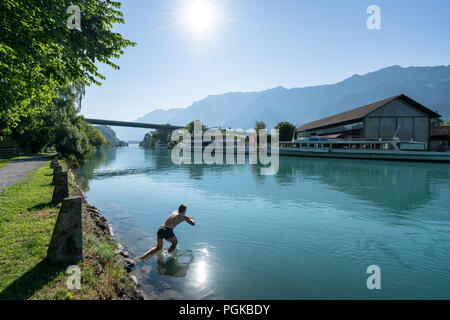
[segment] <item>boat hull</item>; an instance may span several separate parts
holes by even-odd
[[[368,151],[358,150],[330,150],[329,148],[317,149],[314,150],[305,148],[280,148],[279,153],[280,155],[291,156],[316,157],[331,158],[345,158],[379,160],[415,161],[438,162],[450,163],[450,153],[446,152],[409,151],[372,150]]]

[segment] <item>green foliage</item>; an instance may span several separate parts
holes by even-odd
[[[279,130],[279,141],[291,141],[295,132],[296,128],[292,123],[285,121],[281,122],[279,122],[274,128]]]
[[[435,118],[431,119],[431,125],[434,126],[440,126],[444,125],[444,122],[442,118],[440,116],[439,118]]]
[[[184,128],[191,134],[195,133],[194,132],[194,125],[195,121],[192,121]],[[202,125],[202,129],[203,133],[207,129],[205,125]],[[197,121],[199,121],[198,119]]]
[[[440,118],[435,118],[431,120],[431,125],[434,126],[449,126],[450,124],[450,118],[446,121],[444,123],[444,121],[441,116]]]
[[[256,121],[255,126],[254,130],[255,129],[258,135],[259,130],[262,129],[266,129],[266,124],[264,122],[260,121]]]
[[[55,144],[57,149],[63,157],[67,159],[71,167],[77,167],[83,163],[85,159],[89,158],[92,154],[94,150],[85,131],[83,131],[85,125],[82,118],[79,118],[71,123],[70,118],[65,118],[56,124],[55,137]]]
[[[146,134],[144,137],[143,141],[140,142],[139,146],[142,147],[153,148],[158,142],[164,144],[168,144],[170,139],[171,133],[172,132],[169,128],[164,127],[157,129]],[[170,124],[165,124],[166,126],[170,126]],[[193,121],[192,123],[192,131],[193,129]]]
[[[59,94],[57,89],[66,87],[68,83],[98,84],[105,79],[98,71],[97,62],[106,64],[116,69],[120,68],[111,60],[119,58],[125,48],[136,44],[111,31],[115,23],[124,23],[123,15],[120,9],[121,4],[115,1],[79,0],[75,3],[81,9],[81,30],[69,29],[66,24],[69,15],[65,12],[74,1],[66,0],[1,0],[0,6],[0,135],[8,134],[25,118],[33,118],[51,108],[53,101]]]
[[[87,123],[85,128],[90,144],[98,149],[102,146],[107,144],[107,140],[99,130],[88,124]]]
[[[146,133],[143,140],[139,144],[140,147],[149,148],[153,148],[157,142],[157,140],[154,134],[154,131],[151,132],[147,133]]]
[[[104,265],[108,262],[112,260],[114,256],[114,249],[115,249],[113,244],[109,243],[105,240],[106,239],[102,240],[91,234],[87,236],[86,251],[96,256],[99,261]]]
[[[115,131],[108,126],[96,126],[95,129],[99,130],[106,139],[107,143],[108,146],[117,147],[127,146],[128,144],[124,141],[118,139],[116,135]]]
[[[265,122],[260,121],[256,121],[255,125],[256,137],[256,142],[258,146],[260,143],[259,130],[266,129],[267,127],[265,123]],[[268,134],[267,137],[267,142],[270,143],[270,134]]]
[[[76,84],[71,84],[63,88],[58,89],[58,96],[52,100],[52,104],[45,110],[37,115],[24,117],[18,125],[12,131],[13,136],[23,147],[27,146],[31,147],[32,153],[40,152],[47,146],[54,145],[59,153],[66,158],[71,167],[77,167],[90,157],[95,149],[94,146],[98,146],[104,142],[95,129],[83,119],[85,118],[78,115],[84,86],[80,83]]]

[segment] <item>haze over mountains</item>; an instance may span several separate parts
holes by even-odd
[[[258,92],[234,92],[217,95],[211,95],[185,108],[175,108],[167,110],[155,110],[136,120],[136,122],[157,123],[169,123],[173,125],[184,125],[193,120],[200,120],[209,127],[236,128],[248,129],[254,127],[255,121],[264,121],[269,128],[273,128],[279,121],[289,121],[297,125],[341,112],[402,93],[419,102],[442,115],[444,119],[450,118],[450,65],[431,67],[407,67],[393,66],[363,75],[356,75],[335,84],[300,88],[287,89],[282,86]],[[147,130],[141,130],[125,128],[115,128],[121,140],[141,140]]]

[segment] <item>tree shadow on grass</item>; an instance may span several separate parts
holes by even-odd
[[[45,259],[44,259],[35,266],[13,282],[0,293],[0,300],[25,300],[30,298],[35,292],[39,290],[58,276],[61,272],[65,270],[64,266],[59,266],[52,264]]]

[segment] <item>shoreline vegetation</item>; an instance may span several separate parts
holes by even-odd
[[[172,132],[168,129],[163,127],[159,129],[153,130],[146,134],[143,139],[139,144],[139,147],[146,148],[154,148],[160,146],[166,147],[172,149],[177,143],[177,141],[172,141],[171,136]],[[281,121],[273,128],[279,130],[279,137],[280,141],[290,141],[293,137],[294,133],[296,129],[295,125],[287,121]],[[202,124],[200,120],[194,120],[187,124],[185,128],[192,136],[194,133],[195,122],[198,121],[201,126],[202,135],[206,132],[208,128]],[[259,130],[267,130],[267,126],[265,122],[261,121],[256,121],[253,129],[255,130],[256,134],[257,141],[259,141]],[[220,132],[222,133],[223,137],[227,137],[226,136],[227,129],[220,128]],[[271,138],[271,134],[267,132],[267,143],[270,143]],[[166,122],[165,126],[170,126],[170,124]],[[238,136],[234,137],[238,139]],[[248,144],[248,141],[245,143]]]
[[[107,78],[99,72],[99,66],[106,65],[116,70],[121,68],[115,62],[124,54],[125,49],[134,47],[138,44],[125,38],[119,33],[113,31],[114,26],[125,23],[120,2],[114,1],[102,2],[88,0],[77,3],[79,18],[82,22],[79,28],[70,27],[67,9],[73,7],[72,1],[40,2],[25,6],[18,0],[0,1],[0,11],[5,12],[8,18],[1,21],[0,46],[0,89],[2,100],[0,107],[0,147],[5,148],[25,148],[33,153],[38,153],[53,146],[72,168],[82,165],[100,146],[107,144],[105,137],[79,114],[87,86],[100,85]]]
[[[66,269],[61,269],[48,263],[45,258],[60,207],[51,205],[53,186],[51,186],[52,172],[47,161],[45,165],[38,168],[27,176],[22,182],[4,189],[0,194],[0,300],[22,299],[41,300],[63,300],[67,299],[92,300],[114,299],[127,300],[145,300],[145,294],[137,289],[137,279],[129,273],[135,263],[119,243],[115,241],[112,229],[97,208],[88,203],[73,174],[69,173],[69,196],[81,196],[83,200],[82,222],[83,226],[83,260],[78,263],[81,273],[81,288],[68,290],[67,281],[70,275],[66,273]],[[67,169],[67,164],[61,161],[64,169]]]

